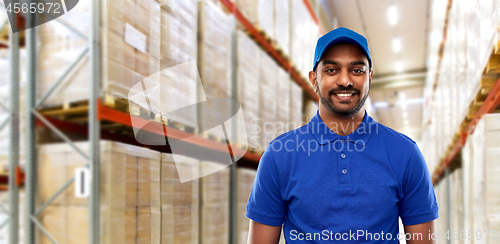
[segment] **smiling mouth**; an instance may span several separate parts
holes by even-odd
[[[333,95],[340,97],[351,97],[357,93],[354,92],[352,93],[334,93]]]
[[[340,97],[349,97],[353,95],[354,94],[334,94]]]

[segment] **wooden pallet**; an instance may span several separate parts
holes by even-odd
[[[499,42],[498,40],[493,49],[493,51],[486,65],[484,72],[484,74],[495,74],[500,73],[500,40]]]
[[[210,140],[218,142],[224,144],[229,144],[230,142],[224,138],[222,138],[218,136],[210,134],[209,134],[206,132],[202,132],[200,135],[200,136]]]
[[[55,106],[45,107],[39,110],[40,114],[47,116],[54,117],[60,120],[75,122],[87,122],[88,112],[89,107],[88,100],[82,101],[69,102],[59,105]]]
[[[136,103],[129,101],[128,99],[116,97],[109,95],[105,95],[103,99],[103,104],[108,107],[115,109],[122,112],[128,113],[135,116],[146,119],[158,122],[162,122],[161,115],[159,112],[156,113]]]
[[[227,144],[227,141],[223,138],[210,134],[206,132],[201,132],[203,133],[198,134],[202,137],[206,139],[207,139],[221,143],[226,144]]]
[[[128,114],[148,120],[157,122],[162,124],[191,134],[197,134],[197,128],[185,125],[179,122],[163,119],[160,113],[154,113],[147,109],[135,103],[131,102],[124,98],[120,98],[107,95],[102,98],[103,105]],[[89,104],[87,99],[83,101],[71,102],[65,103],[61,105],[43,108],[39,111],[42,115],[56,118],[64,121],[81,124],[88,124],[88,116]],[[129,136],[134,136],[133,128],[121,124],[108,121],[101,121],[101,129],[107,131]]]
[[[163,125],[171,127],[191,134],[197,134],[198,130],[197,128],[192,126],[186,125],[183,123],[175,121],[170,119],[162,118],[162,121]]]
[[[5,24],[4,29],[0,29],[0,44],[7,46],[9,45],[9,36],[11,32],[10,24],[8,22],[6,26]],[[19,47],[21,48],[25,47],[25,31],[21,31],[20,33],[19,31]],[[1,25],[0,27],[1,28]]]
[[[259,33],[259,34],[265,38],[267,42],[272,43],[273,41],[273,39],[258,25],[256,25],[255,28]]]
[[[500,55],[500,40],[498,40],[497,43],[494,48],[494,54],[496,55]],[[500,26],[498,28],[497,26],[499,33],[500,31]]]

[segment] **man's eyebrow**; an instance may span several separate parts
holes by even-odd
[[[366,63],[362,61],[353,61],[352,63],[351,61],[351,66],[359,65],[363,65],[366,66]]]
[[[323,60],[323,65],[329,64],[334,65],[338,65],[338,63],[336,61],[332,60],[325,60],[324,62]]]

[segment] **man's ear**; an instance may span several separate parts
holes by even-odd
[[[369,75],[369,85],[371,85],[373,73],[373,70],[370,70]]]
[[[317,84],[316,86],[317,80],[317,75],[315,71],[310,71],[309,74],[309,81],[310,81],[315,92],[319,92],[317,90]],[[371,78],[370,81],[371,83]]]

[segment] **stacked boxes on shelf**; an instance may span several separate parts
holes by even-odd
[[[498,164],[498,159],[500,155],[500,116],[497,114],[485,116],[486,123],[485,148],[485,178],[484,182],[485,186],[484,195],[485,193],[485,212],[487,221],[488,229],[492,230],[496,230],[500,229],[500,212],[498,208],[500,204],[499,191],[499,180],[500,172]]]
[[[248,239],[249,224],[249,220],[246,216],[246,206],[248,202],[252,189],[256,175],[256,171],[252,169],[237,168],[237,220],[237,243],[242,244],[246,244]]]
[[[197,9],[195,1],[172,0],[159,2],[154,0],[142,0],[138,1],[128,0],[121,1],[109,0],[104,3],[102,10],[103,17],[101,42],[102,50],[102,80],[101,95],[108,95],[120,98],[130,98],[143,92],[142,88],[136,89],[135,85],[162,70],[190,61],[197,61]],[[37,87],[37,97],[41,97],[69,66],[73,63],[88,44],[87,40],[71,31],[57,21],[51,21],[37,28],[38,41],[43,47],[38,56],[38,65],[39,75]],[[155,114],[159,114],[160,110],[167,112],[176,109],[179,102],[196,95],[196,76],[189,73],[189,77],[174,79],[162,76],[162,93],[168,93],[164,96],[154,95],[149,97],[151,107],[140,99],[133,101],[143,107],[152,109]],[[58,89],[44,103],[48,106],[58,105],[88,99],[89,62],[87,54],[66,78]],[[90,36],[90,2],[80,2],[70,13],[60,17],[86,36]],[[158,89],[160,78],[150,79],[146,89]],[[184,82],[174,82],[182,79]],[[160,102],[160,98],[166,100]]]
[[[485,177],[484,173],[485,167],[484,157],[485,151],[484,147],[485,140],[484,136],[485,128],[484,120],[481,120],[477,125],[473,134],[467,138],[467,142],[463,149],[463,155],[462,159],[464,176],[464,196],[468,196],[464,202],[464,227],[468,226],[473,230],[484,230],[488,229],[486,225],[485,206],[485,189],[484,185]]]
[[[472,162],[474,146],[473,146],[471,138],[474,136],[468,137],[468,139],[462,149],[462,158],[461,158],[463,177],[462,179],[463,183],[463,194],[462,192],[463,198],[463,224],[462,228],[465,230],[472,230],[472,211],[471,207],[473,203],[472,194],[471,187],[472,189],[472,173],[471,175],[472,167]]]
[[[452,203],[450,206],[450,231],[457,230],[461,230],[463,229],[461,225],[462,217],[462,210],[461,206],[462,200],[462,195],[461,193],[463,188],[461,178],[462,180],[462,174],[461,169],[455,169],[450,175],[450,202]],[[451,236],[454,233],[450,233]],[[459,204],[452,204],[457,203]],[[441,206],[444,207],[444,205]]]
[[[197,39],[198,23],[198,10],[196,1],[192,0],[170,0],[166,1],[161,1],[161,15],[160,64],[159,70],[162,72],[153,78],[160,80],[159,98],[162,115],[164,120],[169,119],[194,128],[198,128],[197,119],[197,115],[195,111],[187,110],[182,110],[183,114],[176,114],[175,116],[169,113],[177,110],[183,107],[197,103],[198,76],[196,64],[198,43]]]
[[[463,210],[464,214],[463,227],[464,230],[482,230],[485,236],[484,230],[498,230],[500,227],[500,223],[498,207],[500,204],[500,200],[499,196],[500,192],[499,188],[500,170],[498,166],[498,159],[500,156],[500,116],[497,114],[486,114],[476,127],[473,134],[469,137],[462,151],[463,191]]]
[[[260,141],[261,150],[265,150],[269,144],[275,137],[276,109],[276,95],[278,75],[278,66],[276,63],[268,54],[261,52],[259,56],[260,62],[259,77],[260,75],[259,108],[259,123],[261,136]]]
[[[101,243],[135,243],[136,239],[142,243],[160,243],[160,222],[161,218],[160,203],[160,153],[146,149],[119,143],[105,141],[101,141],[100,145],[101,151],[100,155],[101,165],[100,179]],[[69,188],[60,195],[41,213],[40,221],[59,243],[88,243],[89,214],[88,199],[75,197],[75,187],[72,183]],[[48,144],[39,147],[39,172],[38,177],[39,199],[43,204],[61,187],[74,176],[76,168],[85,167],[88,161],[67,144]],[[86,153],[89,143],[82,142],[75,145]],[[41,243],[52,243],[49,239],[43,236]]]
[[[200,205],[199,196],[199,179],[195,177],[199,175],[199,160],[176,155],[174,160],[172,154],[162,154],[161,157],[161,222],[161,239],[162,243],[182,243],[195,244],[199,243],[199,209]],[[190,181],[182,182],[179,176],[196,178]]]
[[[180,64],[191,61],[196,61],[197,55],[197,42],[198,18],[197,20],[198,10],[196,1],[192,0],[183,1],[179,0],[170,0],[166,1],[162,1],[161,8],[161,70]]]
[[[199,96],[199,101],[206,101],[206,98],[231,98],[231,34],[232,26],[230,17],[210,1],[200,1],[199,6],[200,13],[199,20],[199,30],[198,34],[199,42],[199,48],[198,65],[203,89],[200,89]],[[205,131],[219,125],[213,121],[213,118],[230,118],[229,114],[231,111],[230,102],[223,105],[219,104],[210,108],[199,111],[200,125],[201,131]],[[221,130],[211,130],[214,136],[221,138],[226,138]]]
[[[488,228],[491,230],[500,230],[500,211],[498,207],[500,204],[500,191],[499,187],[500,183],[500,168],[498,164],[498,160],[500,157],[500,114],[489,114],[484,117],[486,125],[485,128],[486,133],[485,138],[485,189],[486,203],[485,201],[486,212],[486,216],[488,223]]]
[[[291,130],[296,129],[302,126],[303,124],[303,118],[302,114],[303,104],[303,91],[301,87],[297,84],[294,82],[290,82],[290,125],[288,129]]]
[[[241,31],[238,31],[237,36],[237,99],[240,103],[243,111],[244,121],[238,121],[238,135],[242,135],[244,132],[244,128],[246,128],[248,142],[244,142],[244,138],[239,137],[237,140],[240,145],[244,147],[248,144],[249,148],[256,150],[260,148],[259,139],[259,131],[258,122],[254,121],[259,115],[259,63],[259,58],[255,56],[260,53],[260,49],[254,41],[250,39],[250,37]]]
[[[438,242],[441,243],[445,243],[447,239],[444,239],[444,234],[448,230],[447,221],[446,222],[447,217],[446,204],[447,191],[446,184],[440,184],[436,186],[434,186],[434,190],[436,195],[436,199],[439,207],[439,217],[436,222],[437,233],[439,233],[438,238]]]
[[[200,208],[200,237],[201,244],[213,244],[218,243],[223,244],[227,244],[229,240],[229,168],[227,167],[220,170],[221,164],[214,162],[201,162],[200,175],[205,175],[200,180],[201,189]]]
[[[73,32],[57,21],[50,21],[36,28],[38,41],[39,45],[43,47],[39,51],[37,57],[37,98],[39,99],[63,73],[65,69],[73,63],[88,44],[88,41]],[[89,63],[87,55],[80,63],[72,74],[67,78],[65,83],[48,98],[45,103],[47,105],[60,105],[66,102],[78,101],[88,98]],[[59,17],[73,26],[79,31],[89,37],[90,23],[90,2],[81,2],[71,10],[71,14],[66,14]],[[113,50],[116,62],[109,63],[109,66],[120,66],[121,70],[110,70],[110,74],[120,75],[123,76],[124,58],[124,50],[123,45],[124,41],[123,34],[125,27],[123,20],[115,20],[121,23],[121,28],[119,33],[114,36],[121,36],[120,43],[121,46]],[[125,4],[119,6],[119,11],[114,8],[108,8],[113,4],[108,4],[103,11],[107,11],[111,14],[105,16],[117,15],[115,18],[123,18],[122,8],[125,8]],[[118,85],[125,81],[116,79],[108,82],[117,84]],[[135,49],[130,53],[127,52],[127,59],[131,56],[135,56]],[[135,66],[135,58],[127,64]],[[109,45],[103,44],[103,50],[107,49]],[[105,56],[102,63],[105,64],[108,62]],[[108,66],[104,65],[104,70],[108,70]],[[103,86],[107,85],[108,81],[104,81]],[[106,23],[107,18],[103,17]],[[105,33],[108,28],[104,28]]]
[[[278,136],[288,131],[290,119],[290,82],[291,82],[289,73],[280,67],[278,69],[278,74],[276,95],[276,115],[275,132],[275,136]]]
[[[290,22],[290,1],[284,1],[274,0],[275,6],[275,21],[274,26],[275,40],[277,45],[283,52],[284,56],[289,56],[290,52]],[[268,1],[271,2],[273,1]]]
[[[146,108],[150,107],[155,114],[159,116],[160,107],[158,106],[159,102],[157,96],[148,97],[152,106],[148,106],[145,102],[140,102],[131,98],[141,92],[143,87],[139,85],[140,89],[133,89],[138,84],[146,78],[158,72],[160,67],[161,14],[160,4],[153,0],[148,0],[136,1],[126,0],[119,3],[115,1],[108,1],[103,9],[102,44],[102,84],[101,95],[109,95],[115,98],[125,98],[133,100],[137,104]],[[88,90],[84,88],[89,86],[87,81],[83,84],[78,83],[75,87],[78,94],[71,98],[63,98],[62,103],[88,99]],[[152,84],[148,84],[148,87],[152,86],[157,87],[158,81]],[[72,77],[69,83],[73,85],[75,82]],[[87,74],[89,70],[85,70]]]
[[[236,5],[239,10],[248,20],[252,24],[257,28],[264,32],[270,39],[274,39],[276,35],[274,26],[275,0],[236,0]]]
[[[487,222],[487,226],[489,230],[500,230],[500,209],[497,207],[500,206],[500,168],[498,164],[498,160],[500,157],[500,114],[488,114],[484,116],[485,124],[485,139],[484,148],[485,152],[484,159],[484,183],[485,211]]]
[[[291,60],[295,65],[299,72],[304,77],[308,77],[308,73],[312,70],[312,60],[314,60],[314,52],[317,41],[319,37],[319,28],[315,23],[307,9],[304,5],[303,0],[291,0],[291,7],[290,5],[291,17],[290,25],[291,29],[290,36],[291,43],[290,54]]]

